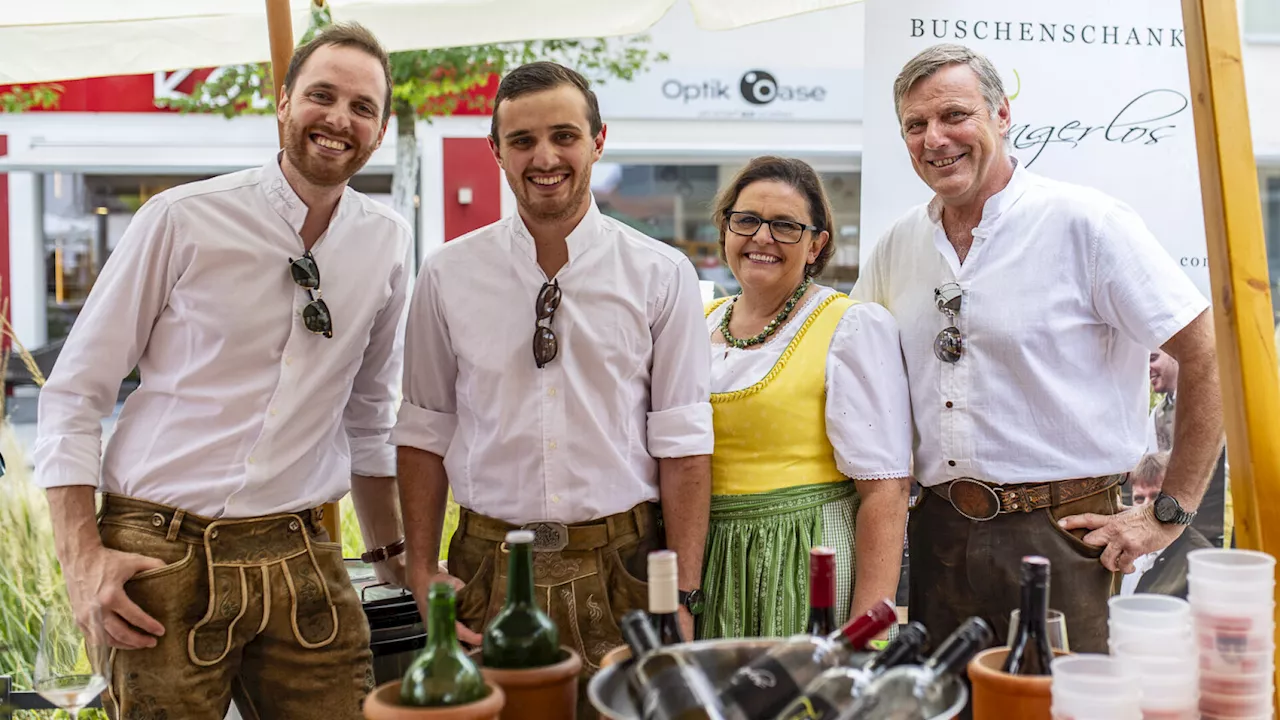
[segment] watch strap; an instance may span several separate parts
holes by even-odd
[[[381,562],[401,554],[405,551],[406,547],[404,537],[392,543],[363,553],[360,557],[361,561],[367,563],[374,563]]]

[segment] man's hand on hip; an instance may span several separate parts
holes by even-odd
[[[444,582],[453,586],[456,592],[461,590],[465,585],[464,581],[447,573],[447,566],[443,563],[439,563],[434,568],[435,572],[428,574],[421,572],[417,565],[411,564],[408,574],[408,580],[424,623],[428,621],[429,609],[429,589],[434,582]],[[456,629],[459,641],[478,648],[482,643],[482,636],[466,627],[460,622],[456,622]]]
[[[93,617],[99,615],[110,644],[117,648],[131,650],[149,648],[156,646],[156,637],[165,634],[163,625],[144,611],[127,596],[123,585],[132,577],[145,571],[158,569],[167,565],[164,561],[146,556],[99,547],[75,557],[64,569],[69,598],[82,630],[87,630]]]
[[[1134,562],[1143,555],[1168,547],[1183,532],[1183,526],[1163,523],[1156,518],[1150,504],[1128,509],[1114,515],[1102,515],[1090,513],[1063,517],[1058,523],[1064,530],[1087,529],[1091,531],[1082,539],[1086,544],[1105,548],[1100,561],[1109,571],[1129,573],[1134,572]]]

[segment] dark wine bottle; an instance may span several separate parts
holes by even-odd
[[[702,671],[690,662],[682,652],[664,650],[647,614],[638,610],[633,610],[622,617],[621,632],[631,650],[633,659],[629,683],[644,720],[723,720],[723,715],[713,686]]]
[[[1021,601],[1018,626],[1003,668],[1004,672],[1017,675],[1049,675],[1053,654],[1049,640],[1047,621],[1050,583],[1050,563],[1048,559],[1038,556],[1027,556],[1022,559],[1021,574]]]
[[[778,715],[778,720],[833,720],[854,703],[875,679],[889,669],[901,665],[919,662],[919,657],[928,641],[928,632],[921,623],[912,622],[891,642],[880,652],[860,665],[833,668],[821,674],[806,687],[803,694]]]
[[[401,704],[409,706],[443,706],[467,704],[484,698],[489,692],[479,669],[461,648],[457,640],[455,600],[453,587],[446,583],[433,583],[430,588],[428,599],[428,629],[425,647],[416,657],[403,677],[400,696]]]
[[[827,547],[815,546],[810,551],[810,567],[809,616],[806,629],[807,634],[826,637],[836,630],[834,610],[835,600],[835,551]]]
[[[649,553],[647,560],[649,603],[649,610],[661,645],[672,645],[687,642],[680,627],[678,612],[680,606],[677,573],[677,553],[669,550],[662,550]]]
[[[801,694],[801,690],[826,669],[848,664],[854,653],[864,651],[870,641],[897,621],[895,607],[886,599],[879,602],[866,613],[854,618],[845,626],[829,636],[798,635],[785,640],[734,673],[720,691],[720,698],[730,718],[746,718],[750,720],[770,720]]]
[[[535,601],[532,550],[534,535],[531,531],[510,531],[506,537],[509,560],[506,602],[484,631],[482,641],[482,654],[484,665],[491,668],[520,669],[540,667],[554,664],[561,659],[557,626]]]

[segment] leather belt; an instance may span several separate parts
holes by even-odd
[[[542,521],[517,525],[461,508],[457,532],[463,536],[469,536],[497,543],[505,542],[506,534],[513,530],[528,530],[534,533],[534,552],[557,552],[565,550],[589,551],[628,541],[646,535],[657,526],[658,515],[654,503],[643,502],[627,511],[596,520],[572,524]]]
[[[993,519],[1001,513],[1028,512],[1054,507],[1101,493],[1123,482],[1125,473],[1106,476],[1074,479],[1034,484],[995,484],[972,478],[962,478],[928,487],[931,491],[949,501],[960,514],[972,520],[985,521]]]

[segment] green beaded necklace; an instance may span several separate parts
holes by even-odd
[[[812,283],[812,277],[806,277],[804,281],[799,285],[781,311],[760,333],[753,337],[745,339],[739,339],[731,334],[729,328],[734,307],[740,295],[727,307],[719,328],[728,345],[739,349],[743,349],[761,344],[774,334],[779,327],[785,323],[796,305]]]

